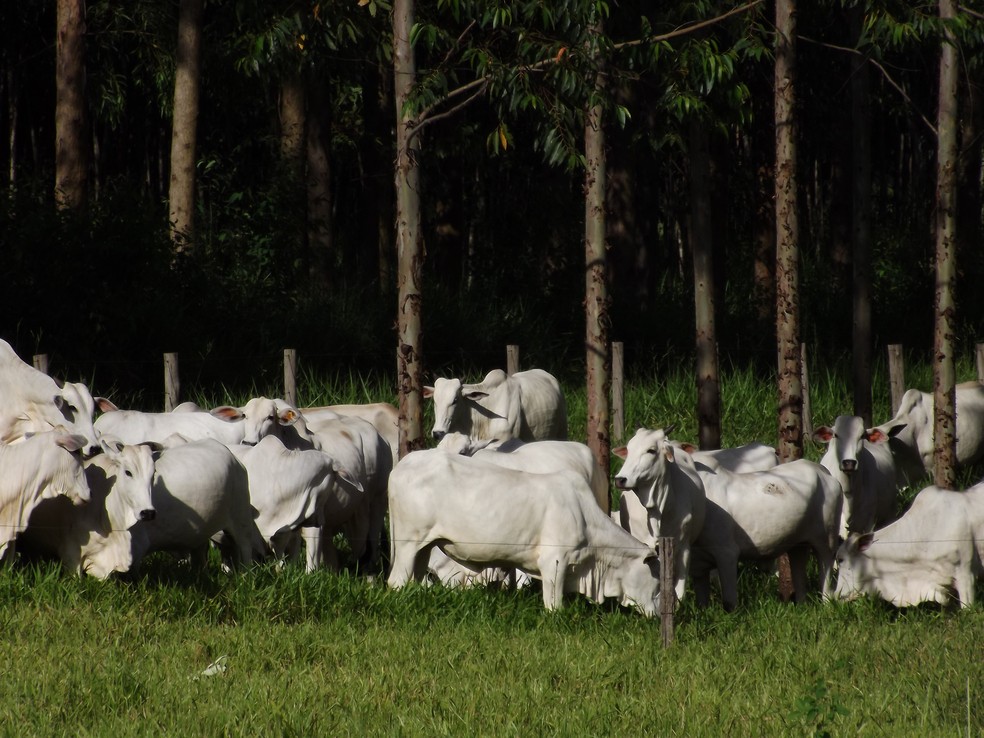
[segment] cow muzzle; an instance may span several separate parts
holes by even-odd
[[[433,438],[438,441],[440,441],[446,435],[446,431],[434,430],[432,433]]]
[[[857,469],[858,463],[856,459],[846,459],[841,461],[840,466],[841,470],[846,473],[854,473]]]
[[[156,510],[151,508],[152,509],[145,509],[140,511],[137,518],[141,521],[153,521],[156,517]]]

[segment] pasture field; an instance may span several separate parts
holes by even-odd
[[[166,556],[154,555],[136,577],[123,581],[77,580],[46,564],[0,571],[0,735],[304,735],[980,736],[984,735],[984,607],[980,604],[958,612],[926,606],[899,611],[880,602],[822,603],[818,596],[800,607],[779,603],[774,577],[750,567],[741,571],[739,609],[727,615],[717,606],[702,611],[686,600],[678,611],[674,644],[662,648],[659,623],[612,605],[594,606],[576,597],[559,613],[545,613],[539,593],[411,587],[398,593],[353,574],[305,573],[298,567],[257,566],[239,575],[221,574],[215,559],[208,572],[196,573]],[[725,445],[774,439],[774,387],[738,370],[725,375]],[[627,426],[677,424],[676,438],[694,440],[693,384],[682,370],[676,377],[627,390]],[[820,424],[851,407],[846,383],[814,378],[814,416]],[[583,438],[583,395],[569,389],[572,438]],[[362,400],[344,380],[331,400]],[[876,405],[876,423],[887,416],[887,397]]]

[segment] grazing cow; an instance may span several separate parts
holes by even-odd
[[[257,512],[256,526],[276,557],[281,559],[295,543],[297,535],[317,541],[319,537],[329,567],[337,570],[338,562],[331,536],[368,504],[361,484],[350,476],[346,470],[337,466],[331,457],[317,449],[295,450],[286,448],[282,441],[274,436],[267,436],[254,446],[229,447],[248,471],[251,504]],[[307,550],[307,571],[313,570],[320,559],[314,543]],[[307,534],[304,528],[317,528],[320,535]]]
[[[833,426],[821,426],[815,430],[813,436],[816,441],[828,445],[820,462],[840,484],[844,497],[840,535],[845,539],[849,532],[865,533],[895,517],[900,476],[888,439],[901,429],[894,427],[887,434],[876,428],[866,430],[862,417],[841,415],[836,418]]]
[[[946,605],[956,601],[964,608],[975,602],[975,580],[984,576],[984,482],[963,491],[950,491],[932,485],[919,492],[904,515],[896,521],[872,533],[852,533],[837,552],[838,579],[835,597],[852,600],[861,594],[876,595],[900,608],[928,601]]]
[[[15,552],[15,540],[18,534],[27,528],[32,510],[43,500],[63,495],[74,504],[89,502],[90,495],[83,470],[81,455],[76,453],[86,445],[85,437],[50,430],[28,438],[20,443],[0,446],[0,561],[11,561]]]
[[[121,410],[108,399],[96,398],[97,405],[103,413],[95,422],[96,431],[119,439],[124,443],[134,445],[147,442],[165,444],[171,436],[179,435],[189,440],[214,439],[226,445],[233,445],[243,442],[244,422],[231,422],[215,416],[208,412],[188,411],[154,413],[131,410]]]
[[[543,601],[547,610],[562,607],[564,591],[577,591],[597,603],[610,596],[652,618],[658,610],[659,583],[656,553],[617,526],[593,501],[591,489],[580,474],[566,470],[552,474],[530,474],[436,449],[410,453],[394,467],[389,484],[392,560],[388,586],[399,589],[412,579],[424,581],[430,548],[437,547],[460,564],[476,570],[494,566],[518,569],[542,580]]]
[[[832,592],[831,574],[841,517],[842,497],[840,486],[824,467],[814,462],[802,459],[757,472],[736,473],[723,469],[698,471],[706,494],[707,510],[703,528],[695,542],[691,566],[695,595],[700,605],[709,603],[709,575],[711,569],[718,569],[724,608],[731,611],[737,604],[737,567],[739,559],[769,560],[788,552],[796,603],[805,600],[807,591],[807,561],[810,547],[816,554],[819,564],[823,595],[828,598]]]
[[[478,441],[460,433],[449,433],[442,438],[437,446],[450,452],[478,458],[505,467],[533,473],[551,473],[565,469],[580,472],[592,489],[594,498],[600,507],[607,512],[610,508],[608,476],[597,463],[591,450],[584,444],[572,441],[543,441],[525,442],[515,439],[502,443],[487,441]]]
[[[515,438],[527,441],[552,439],[563,440],[567,438],[566,403],[558,381],[546,371],[534,369],[507,376],[502,370],[492,370],[479,384],[463,384],[460,379],[437,379],[434,386],[424,386],[424,397],[434,399],[435,422],[431,432],[438,441],[448,432],[457,431],[478,439],[496,439],[503,442]]]
[[[60,382],[22,361],[6,341],[0,339],[0,443],[9,444],[22,440],[30,434],[41,433],[62,427],[69,433],[82,436],[86,441],[82,452],[87,456],[98,453],[99,446],[93,425],[94,401],[85,384]]]
[[[626,446],[613,449],[612,453],[625,460],[615,480],[615,486],[622,491],[619,514],[622,527],[647,546],[655,547],[660,537],[674,538],[674,577],[677,602],[683,599],[690,564],[691,548],[704,526],[706,498],[703,484],[689,454],[675,448],[667,438],[666,432],[673,429],[639,429]]]
[[[268,550],[255,524],[253,510],[250,503],[247,471],[226,446],[214,439],[203,439],[165,449],[156,461],[152,495],[156,518],[151,521],[139,521],[128,530],[132,540],[134,569],[145,555],[154,551],[167,551],[177,555],[192,554],[193,561],[200,566],[204,565],[211,538],[221,532],[234,566],[246,564],[264,557]]]
[[[85,461],[84,467],[91,498],[87,505],[74,506],[62,496],[42,501],[31,514],[28,527],[18,538],[18,549],[58,558],[66,570],[81,574],[86,573],[101,579],[107,578],[114,572],[127,572],[133,563],[128,529],[140,520],[153,520],[155,516],[151,494],[154,471],[153,450],[147,445],[125,445],[105,435],[101,440],[103,452]]]
[[[916,479],[932,472],[934,461],[934,394],[909,388],[904,394],[894,418],[874,428],[888,435],[894,427],[902,426],[891,442],[897,458],[905,462],[903,470],[910,480]],[[984,459],[984,386],[975,381],[959,384],[956,388],[956,452],[958,465],[965,466],[974,464]]]
[[[779,462],[775,448],[769,445],[758,442],[753,442],[737,447],[708,450],[700,450],[692,444],[684,442],[670,441],[673,445],[689,453],[699,471],[703,467],[712,470],[722,468],[739,473],[768,470],[777,466]]]

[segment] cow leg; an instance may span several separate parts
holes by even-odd
[[[809,556],[809,548],[803,545],[797,545],[788,551],[794,595],[793,596],[795,604],[800,604],[804,602],[806,598],[807,584],[807,563]]]
[[[417,577],[418,559],[423,559],[423,565],[426,573],[427,560],[420,552],[417,543],[413,541],[392,542],[393,557],[390,574],[387,580],[387,585],[391,588],[397,589],[403,587],[412,579],[423,582],[423,576]]]
[[[546,610],[554,610],[563,607],[564,583],[566,568],[566,560],[562,557],[541,557],[538,561],[538,567],[540,571],[542,582],[542,595]]]
[[[321,541],[322,532],[320,526],[302,526],[300,529],[300,534],[305,543],[306,559],[306,572],[311,572],[323,565],[323,555]]]
[[[738,598],[737,584],[738,570],[738,550],[718,551],[715,558],[721,590],[723,608],[728,612],[734,611],[737,606]]]
[[[689,565],[691,553],[689,546],[685,547],[676,542],[678,550],[674,563],[677,569],[674,573],[675,581],[675,587],[674,587],[677,603],[682,602],[685,593],[686,583],[689,572]]]
[[[975,602],[975,578],[971,566],[960,563],[957,567],[954,578],[954,584],[961,608],[971,607]]]

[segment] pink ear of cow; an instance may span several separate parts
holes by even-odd
[[[423,386],[423,397],[428,399],[433,397],[434,391],[434,386]]]
[[[874,541],[874,533],[865,533],[858,538],[858,550],[861,554],[868,550]]]
[[[627,458],[627,447],[623,446],[615,448],[610,451],[615,455],[623,459]]]
[[[220,406],[211,410],[210,413],[214,416],[230,422],[238,420],[244,417],[242,413],[236,408],[229,406]]]
[[[820,426],[813,432],[813,439],[821,443],[828,443],[834,436],[833,430],[828,426]]]
[[[113,402],[106,398],[102,397],[95,397],[94,400],[96,407],[102,412],[109,412],[118,411],[119,409]]]

